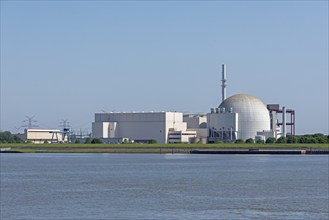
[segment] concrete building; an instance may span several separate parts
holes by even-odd
[[[238,139],[242,139],[245,140],[249,138],[255,139],[257,132],[267,132],[266,135],[269,136],[270,126],[270,119],[269,112],[265,104],[261,100],[254,96],[246,94],[238,94],[230,97],[226,99],[220,104],[218,108],[211,109],[211,113],[207,115],[208,120],[209,136],[209,142],[213,142],[217,140],[230,140],[234,141]]]
[[[110,113],[95,113],[95,122],[92,123],[92,138],[100,138],[108,140],[114,138],[127,138],[135,142],[147,143],[153,139],[162,144],[173,142],[190,142],[189,139],[196,137],[196,132],[187,132],[187,123],[183,121],[183,113],[175,112],[140,112],[136,113],[112,112]]]
[[[238,113],[230,110],[226,110],[225,108],[213,108],[209,114],[207,114],[207,122],[209,131],[208,138],[208,142],[213,143],[217,142],[218,141],[227,141],[229,140],[233,142],[234,141],[238,139],[238,132],[239,128]]]
[[[206,143],[207,143],[208,132],[207,123],[207,116],[205,115],[191,114],[187,114],[183,116],[183,121],[187,123],[187,130],[190,131],[196,131],[196,137],[195,142]]]
[[[294,134],[295,127],[295,111],[293,110],[286,111],[283,107],[281,111],[278,104],[265,105],[261,100],[254,96],[246,94],[236,94],[226,99],[226,89],[227,85],[226,72],[226,65],[222,64],[222,78],[221,82],[222,92],[222,101],[218,108],[212,108],[210,113],[207,114],[207,125],[209,134],[208,141],[212,143],[219,141],[234,141],[238,139],[245,140],[251,138],[256,140],[257,139],[265,140],[270,137],[277,138],[286,134],[286,127],[287,125],[291,126],[291,134]],[[282,113],[282,123],[278,123],[278,113]],[[291,114],[289,122],[286,122],[286,112]]]
[[[192,143],[196,142],[197,132],[195,131],[175,131],[171,129],[168,134],[168,143]]]
[[[50,143],[61,143],[67,141],[67,136],[64,136],[62,132],[60,130],[54,129],[25,129],[23,134],[19,136],[22,140],[27,141],[29,141],[33,143],[40,144],[47,142]]]
[[[285,137],[288,135],[295,135],[295,110],[291,109],[287,109],[284,107],[280,108],[279,104],[269,104],[268,103],[267,108],[269,110],[271,122],[271,130],[275,131],[276,137],[280,137],[281,136]],[[287,126],[291,127],[290,128],[290,132],[288,132]],[[278,120],[281,118],[281,121]]]
[[[239,139],[245,140],[251,138],[255,140],[259,139],[264,141],[270,137],[278,138],[281,136],[285,137],[287,134],[287,126],[290,126],[290,133],[292,136],[295,132],[295,110],[284,108],[280,109],[278,104],[271,104],[267,106],[258,98],[254,96],[246,94],[237,94],[226,98],[226,89],[227,85],[226,72],[226,65],[222,64],[222,69],[221,92],[222,90],[221,104],[216,108],[212,108],[210,112],[206,115],[183,115],[182,113],[176,112],[118,113],[95,113],[95,121],[92,125],[92,138],[102,138],[104,142],[110,143],[115,142],[119,142],[124,139],[129,141],[142,142],[146,143],[153,139],[160,143],[175,143],[182,142],[195,143],[199,142],[204,143],[208,142],[213,143],[220,141],[229,142],[233,142]],[[278,119],[282,113],[282,123]]]

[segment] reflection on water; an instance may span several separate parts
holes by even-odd
[[[167,159],[186,159],[191,155],[185,154],[164,154],[164,158]]]
[[[302,155],[212,155],[156,154],[1,154],[1,219],[328,219],[329,212],[328,171],[329,156]]]

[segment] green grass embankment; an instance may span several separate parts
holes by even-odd
[[[329,149],[329,144],[0,144],[0,148],[10,148],[13,152],[32,153],[188,153],[192,150],[201,149],[248,149],[252,148],[265,149],[304,149],[308,148],[319,149]]]

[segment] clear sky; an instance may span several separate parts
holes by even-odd
[[[67,118],[74,130],[90,130],[95,112],[110,111],[181,111],[187,113],[206,113],[220,104],[221,96],[220,80],[221,64],[226,62],[228,79],[227,96],[245,92],[259,97],[265,104],[276,103],[296,110],[296,130],[298,134],[313,133],[328,133],[328,1],[145,1],[1,1],[1,130],[20,131],[26,116],[34,116],[40,128],[58,128],[60,121]]]

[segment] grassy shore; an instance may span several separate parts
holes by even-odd
[[[27,153],[188,153],[192,150],[201,149],[249,149],[253,148],[262,149],[310,149],[308,148],[317,149],[329,149],[329,144],[0,144],[0,148],[10,148],[10,151],[16,152]]]

